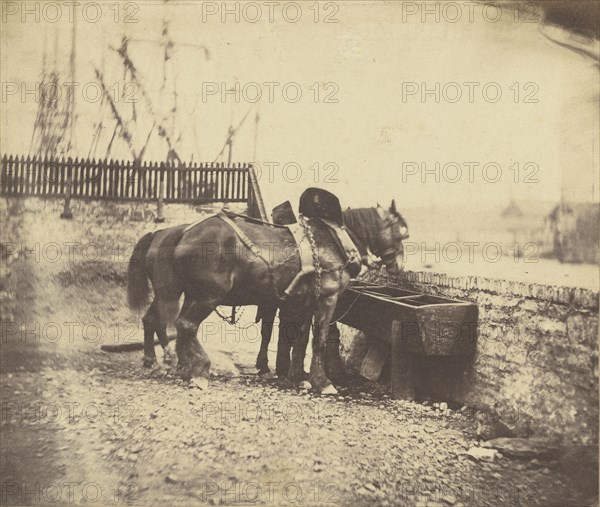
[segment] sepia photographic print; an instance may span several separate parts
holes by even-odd
[[[234,1],[170,0],[1,0],[0,211],[0,505],[204,506],[598,507],[598,349],[600,194],[600,4],[599,0],[280,0]]]

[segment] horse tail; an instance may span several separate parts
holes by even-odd
[[[145,258],[154,236],[153,231],[145,235],[138,241],[133,250],[128,266],[127,276],[128,304],[131,309],[136,310],[142,309],[148,302],[148,298],[150,291],[149,279],[145,267]]]

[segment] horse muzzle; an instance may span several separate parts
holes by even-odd
[[[394,276],[399,275],[404,269],[404,265],[401,254],[389,262],[384,264],[385,265],[387,274]]]

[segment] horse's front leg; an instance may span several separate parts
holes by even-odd
[[[290,368],[290,355],[292,344],[291,337],[288,336],[287,329],[290,324],[282,319],[281,312],[280,314],[280,318],[276,362],[276,375],[280,378],[284,378],[288,376]]]
[[[287,378],[290,371],[290,358],[291,348],[295,339],[294,333],[297,328],[297,324],[295,324],[298,320],[288,307],[283,306],[280,310],[279,315],[279,325],[278,340],[276,360],[276,375],[281,379]]]
[[[304,371],[304,363],[308,341],[309,339],[311,320],[307,320],[296,326],[299,326],[295,331],[296,336],[293,344],[291,364],[289,374],[289,378],[294,386],[302,385],[303,387],[306,382],[306,375]]]
[[[340,332],[336,323],[328,325],[328,334],[326,342],[326,375],[332,380],[337,383],[343,382],[346,378],[346,372],[343,361],[340,354]]]
[[[271,340],[276,312],[277,312],[277,307],[259,307],[259,314],[257,317],[257,322],[260,317],[261,323],[261,337],[262,337],[260,350],[257,357],[256,366],[259,375],[263,375],[270,372],[268,365],[268,347]]]
[[[310,373],[310,381],[313,388],[323,394],[336,394],[337,391],[326,375],[325,367],[326,345],[329,324],[333,315],[338,299],[337,293],[320,300],[315,313],[315,327],[313,339],[313,354]]]
[[[294,305],[280,307],[279,320],[279,334],[276,364],[276,373],[279,378],[288,378],[294,383],[298,383],[306,379],[303,369],[304,358],[308,337],[309,328],[312,316],[309,311],[303,308],[299,309]],[[290,355],[293,346],[295,361],[293,366],[290,360]],[[306,338],[306,343],[301,341]]]

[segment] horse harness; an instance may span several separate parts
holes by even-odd
[[[322,267],[309,218],[300,215],[299,223],[284,225],[273,224],[235,213],[221,211],[216,213],[208,215],[186,227],[183,233],[211,218],[218,218],[227,224],[245,246],[259,259],[264,263],[268,270],[270,281],[277,299],[281,301],[286,299],[293,294],[298,284],[309,274],[315,273],[313,292],[315,304],[320,295],[321,287],[321,278],[323,274],[348,269],[356,274],[360,271],[362,262],[360,253],[344,227],[324,218],[319,218],[328,228],[336,240],[337,246],[346,259],[344,263],[337,267],[327,269]],[[294,239],[300,259],[301,268],[287,288],[280,294],[275,282],[274,267],[271,262],[262,255],[261,250],[234,221],[236,217],[242,218],[248,221],[262,224],[267,226],[288,229]],[[217,312],[221,318],[230,323],[234,324],[235,307],[230,320]]]

